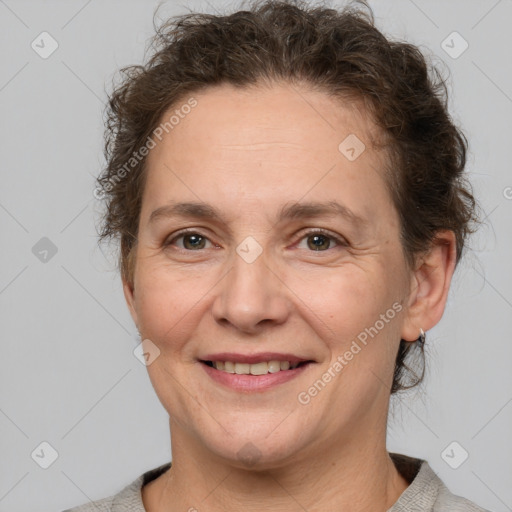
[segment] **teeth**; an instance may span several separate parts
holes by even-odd
[[[235,363],[235,373],[238,374],[250,374],[250,367],[251,365],[244,363]]]
[[[268,364],[268,371],[271,373],[275,373],[279,371],[280,371],[281,367],[280,366],[280,362],[278,361],[270,361]]]
[[[269,373],[275,373],[284,370],[293,369],[297,367],[299,363],[290,364],[290,361],[283,361],[274,360],[267,362],[261,362],[253,364],[243,363],[235,363],[228,361],[214,361],[213,366],[218,370],[224,371],[228,373],[235,373],[241,375],[245,375],[249,374],[254,375],[263,375]]]
[[[225,363],[219,362],[215,362],[214,364],[216,368],[222,370],[222,368],[220,368],[216,365],[220,364],[220,365],[224,364],[224,371],[228,372],[229,373],[235,373],[235,364],[231,362],[223,362]]]
[[[264,362],[248,365],[243,365],[250,367],[250,372],[248,368],[247,374],[248,372],[252,375],[263,375],[268,373],[268,363]],[[238,363],[235,365],[235,369],[236,373],[238,373],[238,369],[236,368],[240,365]]]

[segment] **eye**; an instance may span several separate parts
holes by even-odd
[[[307,244],[307,248],[317,252],[325,252],[330,249],[333,240],[337,246],[345,247],[349,244],[343,238],[335,235],[328,231],[320,229],[311,230],[303,234],[300,240],[308,240]],[[185,230],[177,233],[163,244],[166,247],[176,244],[179,249],[185,251],[196,251],[207,248],[205,244],[209,243],[213,245],[210,240],[199,232],[192,230]],[[175,243],[182,239],[182,246]]]
[[[208,238],[204,236],[199,232],[190,230],[191,231],[182,231],[178,233],[171,239],[170,239],[164,243],[165,247],[173,245],[176,241],[182,239],[183,243],[183,246],[178,246],[179,249],[189,251],[194,251],[204,249],[207,242],[211,244]]]
[[[346,247],[348,243],[343,239],[325,230],[321,229],[313,230],[307,232],[302,236],[301,240],[305,239],[310,241],[307,241],[307,247],[313,251],[318,252],[324,252],[331,248],[331,241],[334,240],[336,245]]]

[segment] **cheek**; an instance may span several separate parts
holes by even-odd
[[[316,335],[322,338],[330,354],[330,363],[331,371],[341,372],[346,378],[340,380],[341,385],[352,390],[366,388],[373,385],[379,387],[378,381],[387,382],[394,367],[394,360],[399,341],[401,304],[400,288],[390,272],[384,271],[385,266],[374,262],[373,266],[349,265],[335,269],[329,279],[322,280],[311,278],[302,282],[298,296],[309,297],[304,302],[308,305],[301,313],[314,328]]]
[[[327,277],[324,269],[316,275],[310,273],[306,279],[302,279],[295,287],[298,297],[304,297],[304,301],[311,311],[325,323],[325,329],[337,334],[356,335],[361,330],[368,326],[369,322],[374,323],[393,303],[393,297],[397,295],[386,281],[386,277],[380,266],[348,264],[334,269],[330,269]]]
[[[177,351],[184,342],[192,329],[199,321],[201,302],[209,288],[205,282],[204,275],[193,278],[189,276],[185,279],[175,271],[171,272],[163,266],[152,268],[148,267],[139,269],[137,284],[140,292],[136,297],[136,304],[141,326],[141,330],[146,338],[150,339],[164,352]]]

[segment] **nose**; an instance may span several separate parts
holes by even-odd
[[[290,291],[285,283],[285,279],[274,265],[266,259],[263,252],[255,261],[248,262],[236,252],[233,258],[233,265],[218,285],[218,294],[212,305],[212,313],[216,321],[235,330],[255,334],[273,324],[279,325],[285,322],[289,314],[291,303],[289,296]]]

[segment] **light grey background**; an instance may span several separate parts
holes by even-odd
[[[156,1],[30,1],[0,0],[0,24],[2,63],[0,70],[1,150],[0,224],[1,228],[0,320],[2,345],[0,364],[0,422],[2,450],[0,460],[0,512],[56,511],[116,493],[143,472],[171,459],[167,415],[153,392],[145,367],[131,353],[138,343],[114,266],[114,257],[97,248],[94,224],[100,206],[92,193],[95,177],[103,164],[102,151],[104,92],[117,68],[142,62],[146,42],[153,32],[152,19]],[[494,511],[512,511],[512,291],[511,253],[512,177],[510,159],[512,112],[511,32],[512,0],[458,1],[395,0],[391,2],[371,2],[380,28],[388,34],[417,44],[451,69],[451,112],[471,141],[468,170],[486,216],[486,225],[472,241],[472,250],[458,269],[445,316],[427,338],[428,373],[423,390],[393,401],[389,429],[389,449],[426,459],[452,491]],[[224,1],[166,3],[161,15],[186,13],[186,7],[209,12],[221,11]],[[43,30],[51,34],[60,47],[45,60],[30,47]],[[470,456],[458,469],[452,469],[440,455],[455,440]],[[470,44],[467,50],[454,60],[440,45],[455,30]],[[34,254],[33,247],[45,236],[58,248],[55,255]],[[47,470],[39,466],[51,452],[42,442],[49,442],[59,456]],[[452,53],[461,49],[462,39],[447,39]]]

